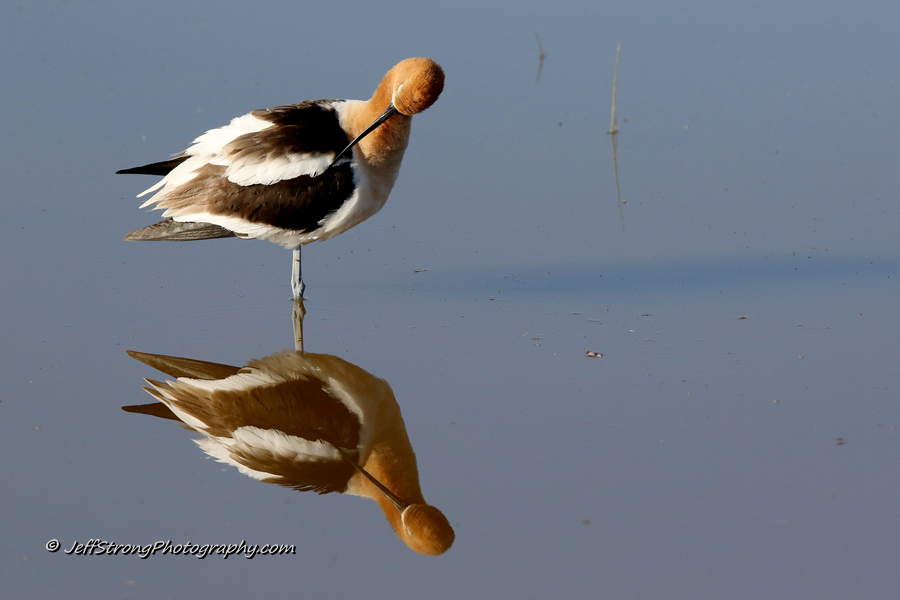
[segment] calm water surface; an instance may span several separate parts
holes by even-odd
[[[900,585],[898,326],[897,84],[900,68],[894,3],[764,3],[741,9],[714,3],[480,3],[308,6],[291,3],[101,3],[37,2],[0,7],[3,206],[2,234],[4,381],[0,422],[4,596],[20,598],[237,596],[492,598],[895,598]],[[447,72],[447,88],[435,107],[418,117],[398,185],[383,212],[335,240],[304,250],[306,350],[337,356],[391,383],[417,455],[423,494],[446,514],[458,535],[453,549],[439,558],[417,556],[399,542],[372,501],[347,496],[321,496],[260,484],[201,454],[190,432],[119,408],[150,401],[140,386],[158,373],[126,355],[126,349],[238,365],[292,347],[289,253],[271,244],[225,240],[191,244],[128,244],[121,235],[154,221],[134,197],[153,180],[112,174],[178,152],[198,135],[252,109],[322,97],[366,98],[391,64],[416,54],[435,58]],[[121,544],[293,544],[297,553],[284,556],[73,556],[64,551],[92,539]],[[613,61],[619,41],[618,159],[625,223],[618,212],[608,128]],[[547,54],[539,80],[536,31]]]

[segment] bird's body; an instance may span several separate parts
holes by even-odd
[[[425,503],[419,485],[416,459],[397,403],[388,383],[335,356],[285,351],[253,362],[242,368],[181,358],[131,352],[132,356],[174,377],[178,381],[160,382],[147,380],[151,387],[144,388],[162,403],[125,408],[130,411],[177,419],[204,437],[196,442],[209,456],[236,467],[249,477],[303,491],[347,493],[375,499],[399,537],[416,552],[439,555],[448,549],[455,538],[452,529],[441,511]]]
[[[386,74],[370,100],[319,100],[255,111],[237,118],[229,124],[199,136],[187,150],[170,160],[119,172],[164,175],[163,179],[140,195],[155,193],[141,206],[162,209],[168,219],[128,234],[126,241],[192,240],[234,236],[267,240],[295,250],[295,257],[299,262],[299,248],[309,242],[328,240],[365,220],[383,208],[396,180],[409,138],[412,115],[424,111],[435,102],[443,88],[444,75],[440,67],[428,58],[402,60]],[[303,294],[298,270],[293,283],[295,298]]]

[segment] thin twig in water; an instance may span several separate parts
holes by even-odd
[[[535,33],[539,54],[539,61],[536,79],[536,83],[538,83],[541,77],[544,61],[546,57],[546,54],[542,45],[541,40],[539,35],[536,31]]]
[[[616,109],[616,94],[619,59],[621,44],[619,43],[617,47],[612,95],[611,124],[608,134],[611,136],[613,161],[617,195],[617,203],[619,211],[622,228],[625,232],[624,210],[623,206],[625,202],[622,201],[617,167],[617,157],[616,153],[617,147],[617,136],[618,132],[615,113]]]

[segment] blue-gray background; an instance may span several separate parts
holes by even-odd
[[[0,585],[7,598],[259,596],[405,598],[896,598],[900,588],[898,294],[900,258],[897,157],[900,6],[889,2],[494,2],[178,2],[8,2],[0,6],[0,132],[3,391],[0,404]],[[398,185],[383,212],[337,239],[305,249],[307,349],[337,355],[392,383],[418,457],[424,495],[446,513],[457,532],[457,544],[442,558],[419,557],[396,539],[373,502],[350,497],[320,497],[260,484],[205,458],[179,427],[118,409],[151,400],[139,386],[156,372],[126,356],[126,348],[240,365],[290,346],[289,253],[272,244],[234,240],[189,244],[128,244],[121,235],[154,221],[134,197],[154,179],[113,175],[115,170],[166,158],[200,134],[252,109],[318,98],[367,98],[385,71],[402,58],[420,55],[436,59],[447,71],[446,89],[435,107],[418,117]],[[77,541],[297,544],[295,556],[254,558],[78,557],[43,549],[55,537],[66,547]],[[624,228],[617,207],[608,125],[614,56],[620,41],[618,166],[624,205]],[[539,82],[537,32],[547,54]]]

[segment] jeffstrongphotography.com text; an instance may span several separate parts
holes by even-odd
[[[95,539],[84,542],[73,541],[67,548],[63,548],[59,540],[51,539],[46,544],[46,549],[53,554],[61,549],[65,554],[79,556],[95,556],[134,555],[144,559],[159,555],[191,556],[202,560],[210,555],[226,559],[230,556],[242,556],[249,559],[262,555],[296,554],[296,546],[288,544],[248,544],[244,539],[237,543],[223,544],[200,544],[189,542],[175,544],[170,540],[162,541],[146,544],[131,544]]]

